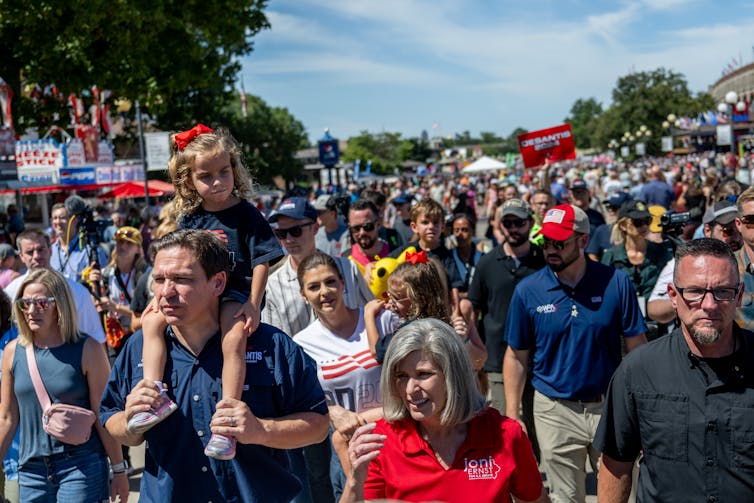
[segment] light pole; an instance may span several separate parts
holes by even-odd
[[[747,107],[743,101],[739,102],[738,94],[734,91],[729,91],[724,98],[724,102],[721,102],[718,106],[718,110],[720,113],[727,114],[729,118],[730,130],[730,148],[731,154],[735,156],[735,135],[733,125],[733,111],[735,106],[737,110],[742,111]]]

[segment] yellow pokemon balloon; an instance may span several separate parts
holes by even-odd
[[[401,253],[398,258],[387,257],[385,258],[378,258],[372,269],[371,278],[368,285],[375,298],[383,300],[387,300],[387,282],[389,277],[399,264],[405,262],[407,253],[416,253],[416,247],[410,246]]]

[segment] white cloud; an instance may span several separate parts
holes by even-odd
[[[606,106],[617,78],[630,72],[665,67],[685,74],[693,91],[706,90],[730,58],[743,54],[748,62],[752,43],[751,30],[754,20],[741,15],[727,24],[689,26],[647,34],[641,26],[650,16],[667,15],[699,0],[639,0],[620,4],[607,11],[565,19],[545,16],[538,20],[503,15],[480,18],[462,10],[473,8],[451,0],[421,1],[395,0],[368,1],[362,0],[296,0],[288,10],[278,4],[277,11],[267,12],[273,28],[259,36],[258,51],[253,52],[245,71],[266,79],[290,75],[319,82],[329,80],[356,85],[352,91],[356,95],[370,84],[388,84],[399,93],[402,85],[413,90],[430,88],[450,102],[435,103],[437,107],[451,107],[472,97],[490,103],[487,112],[526,116],[505,118],[516,125],[545,120],[548,114],[562,119],[576,98],[594,96]],[[274,55],[262,54],[263,42],[276,45]],[[299,17],[289,12],[318,12],[317,19]],[[453,127],[451,118],[442,120],[446,127]],[[463,129],[475,129],[474,124],[466,124]],[[371,95],[361,99],[380,99]]]
[[[295,52],[286,54],[284,58],[271,59],[253,63],[250,67],[254,74],[265,75],[308,74],[320,74],[335,79],[340,83],[386,83],[400,82],[406,84],[423,84],[437,78],[441,78],[441,74],[428,70],[402,65],[396,65],[365,59],[355,56],[333,52],[316,54]]]
[[[645,7],[651,10],[661,11],[666,10],[672,10],[678,8],[676,7],[685,6],[693,2],[695,0],[645,0],[641,2]]]

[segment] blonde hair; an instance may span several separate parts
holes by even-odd
[[[442,222],[445,215],[443,208],[438,202],[431,198],[425,197],[412,207],[410,213],[410,222],[417,222],[423,216],[424,216],[431,220],[438,220]]]
[[[397,373],[399,364],[413,352],[419,351],[433,362],[439,368],[444,378],[446,397],[445,405],[440,413],[440,423],[445,426],[452,427],[469,421],[486,407],[486,401],[476,385],[476,376],[469,354],[460,338],[448,324],[435,319],[424,319],[411,322],[396,332],[388,347],[382,367],[381,383],[384,417],[389,423],[409,418],[410,414],[397,387]]]
[[[450,323],[448,289],[444,269],[435,258],[429,257],[429,262],[413,264],[409,262],[401,263],[390,276],[388,282],[400,282],[406,288],[406,296],[410,299],[409,318],[434,318]]]
[[[626,231],[621,227],[627,225],[630,220],[630,218],[626,216],[619,218],[614,224],[611,233],[610,240],[612,244],[621,244],[625,242]]]
[[[188,143],[183,149],[179,150],[175,139],[176,135],[172,135],[170,141],[171,156],[168,166],[169,173],[176,190],[174,200],[175,210],[178,216],[194,212],[202,204],[202,199],[191,183],[191,174],[197,155],[228,153],[234,179],[234,186],[233,195],[241,199],[250,199],[252,190],[251,179],[242,162],[242,154],[240,146],[231,135],[227,129],[219,128],[210,133],[199,134]]]
[[[160,222],[154,232],[154,239],[158,239],[178,229],[179,225],[178,221],[179,217],[174,200],[171,200],[165,203],[160,211],[158,221]]]
[[[28,344],[33,342],[33,334],[25,319],[22,307],[16,301],[21,298],[27,286],[31,284],[40,284],[46,287],[55,301],[54,307],[57,314],[57,323],[64,343],[76,343],[80,338],[77,312],[71,289],[66,279],[55,270],[42,268],[30,272],[19,287],[17,295],[13,305],[13,315],[18,326],[19,332],[18,340],[20,345],[24,347]]]

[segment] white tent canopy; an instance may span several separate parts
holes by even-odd
[[[501,170],[506,168],[506,164],[502,162],[487,156],[483,156],[461,170],[464,173],[476,173],[496,171]]]

